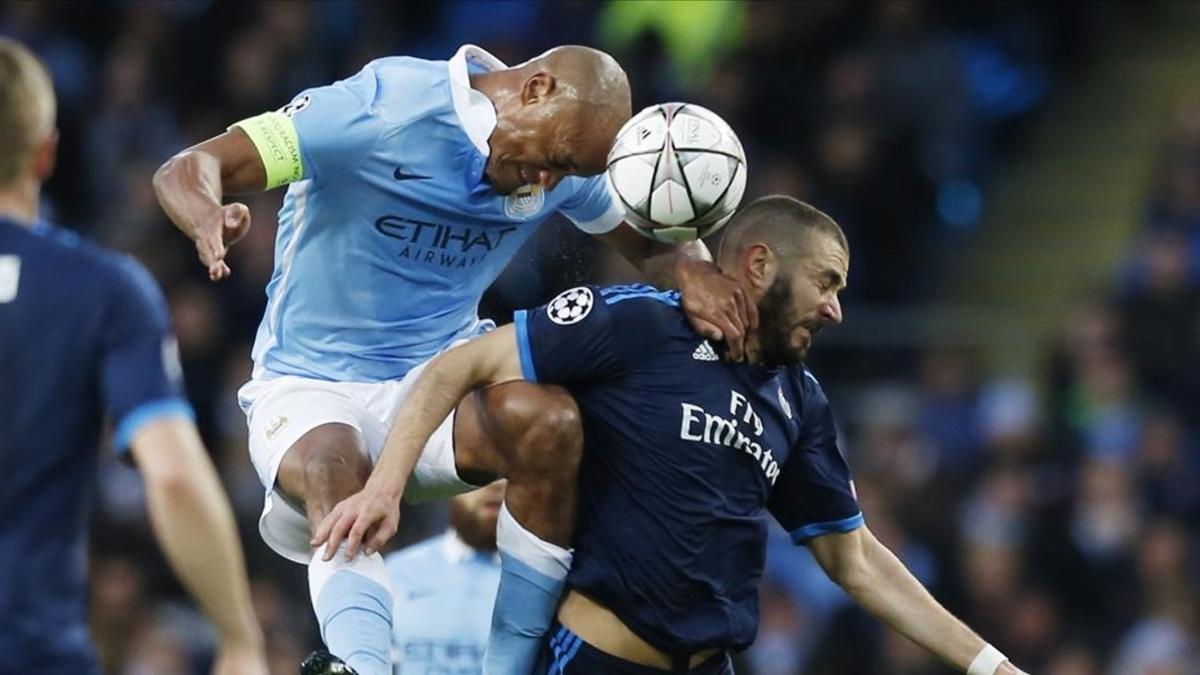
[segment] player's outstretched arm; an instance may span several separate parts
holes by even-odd
[[[267,185],[267,173],[259,153],[247,134],[238,126],[229,131],[178,153],[161,166],[154,175],[153,184],[159,203],[175,225],[195,242],[200,261],[208,268],[210,279],[215,281],[227,277],[231,272],[224,260],[228,247],[244,236],[250,225],[249,209],[242,203],[222,204],[223,195],[263,191]]]
[[[215,470],[192,423],[182,418],[165,418],[148,422],[137,431],[132,439],[131,450],[146,481],[149,512],[156,537],[173,569],[217,629],[220,637],[220,650],[213,672],[219,675],[267,675],[268,669],[263,650],[263,637],[252,607],[243,556],[232,511],[222,490]]]
[[[971,675],[1025,675],[984,640],[938,603],[902,563],[864,526],[847,533],[833,533],[812,538],[806,543],[816,559],[832,580],[839,584],[860,606],[891,627],[960,670]]]
[[[432,360],[419,377],[401,407],[377,462],[363,490],[339,503],[324,519],[312,538],[312,546],[325,546],[324,559],[331,559],[344,539],[347,543],[346,557],[353,558],[362,544],[368,552],[379,551],[395,533],[399,523],[399,504],[408,480],[427,442],[437,428],[469,392],[481,387],[522,379],[522,373],[516,331],[513,325],[509,324],[445,352]]]
[[[745,336],[757,328],[758,320],[757,308],[737,282],[722,273],[712,261],[712,254],[701,240],[672,245],[647,239],[625,225],[598,236],[645,274],[652,283],[661,287],[681,289],[682,306],[694,330],[704,337],[726,343],[730,358],[738,362],[744,358]]]

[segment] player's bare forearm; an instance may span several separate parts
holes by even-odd
[[[243,556],[232,511],[213,466],[191,421],[181,419],[165,419],[148,423],[136,433],[132,443],[132,451],[146,481],[148,507],[155,535],[173,569],[208,617],[216,626],[224,645],[259,650],[263,639],[251,603]]]
[[[711,253],[703,241],[697,240],[689,242],[670,245],[652,241],[650,253],[643,261],[640,269],[656,284],[666,288],[684,288],[689,280],[697,274],[702,274],[706,272],[720,273],[713,261]]]
[[[679,288],[682,292],[682,307],[694,330],[705,338],[725,342],[730,360],[741,361],[745,354],[745,337],[757,329],[758,319],[757,308],[737,281],[721,273],[705,244],[699,240],[671,245],[651,240],[638,234],[629,227],[623,225],[600,237],[641,270],[654,285],[664,288]]]
[[[386,441],[379,460],[367,483],[366,489],[380,490],[394,500],[399,500],[424,447],[435,430],[469,392],[475,389],[522,378],[515,328],[510,324],[445,352],[433,360],[421,374],[402,406]]]
[[[873,536],[865,526],[849,533],[838,533],[820,536],[808,541],[809,548],[830,577],[844,589],[860,606],[895,630],[964,672],[987,643],[937,602],[927,590],[892,553]],[[998,673],[1018,671],[1001,669]]]
[[[646,276],[650,283],[661,288],[681,288],[684,281],[681,277],[703,271],[697,265],[716,271],[711,254],[706,245],[700,240],[672,245],[652,240],[638,234],[631,228],[623,224],[612,231],[599,237],[612,247]]]
[[[243,130],[236,128],[184,150],[173,156],[156,171],[153,182],[157,197],[165,212],[180,229],[194,238],[196,224],[221,208],[223,198],[227,195],[261,192],[266,186],[266,170],[256,148]]]
[[[221,182],[221,167],[218,158],[202,150],[190,148],[171,158],[155,172],[153,183],[157,198],[164,211],[173,223],[190,238],[194,239],[198,236],[197,227],[221,209],[223,194]]]
[[[195,242],[199,258],[209,271],[210,279],[215,281],[229,276],[230,270],[224,260],[228,247],[245,235],[250,225],[249,209],[241,203],[221,204],[225,194],[261,191],[266,187],[266,170],[255,146],[242,129],[234,129],[188,149],[174,156],[155,172],[153,183],[158,200],[172,222]]]

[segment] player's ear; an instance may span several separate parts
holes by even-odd
[[[556,81],[554,77],[544,72],[536,72],[525,81],[522,90],[522,103],[526,104],[542,102],[554,91],[556,85]]]
[[[39,183],[48,179],[53,172],[55,166],[59,136],[58,130],[54,130],[49,136],[36,146],[32,159],[32,168],[34,176]]]
[[[764,243],[755,243],[745,247],[742,260],[743,272],[753,288],[764,293],[770,287],[778,273],[778,258],[770,248]]]

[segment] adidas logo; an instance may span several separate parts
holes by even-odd
[[[718,361],[719,357],[714,349],[706,339],[697,347],[693,353],[693,358],[698,361]]]

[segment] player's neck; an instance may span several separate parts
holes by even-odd
[[[38,185],[34,181],[18,180],[17,182],[0,189],[0,218],[12,220],[26,226],[32,226],[37,218],[37,211],[39,192]]]
[[[499,112],[508,102],[512,97],[520,95],[519,81],[514,74],[514,70],[507,70],[470,74],[469,79],[471,88],[485,95],[492,103],[494,108]]]

